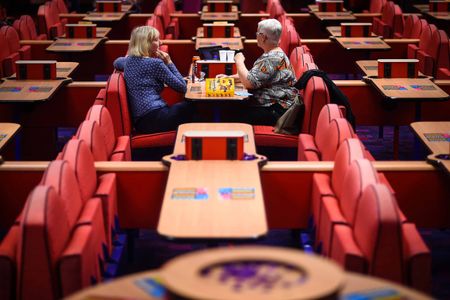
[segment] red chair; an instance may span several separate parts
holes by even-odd
[[[130,137],[125,135],[123,136],[116,137],[114,130],[114,125],[110,114],[108,110],[105,106],[101,105],[93,105],[89,110],[87,114],[86,119],[97,123],[102,134],[102,141],[105,145],[106,154],[109,161],[131,161],[131,156]]]
[[[450,79],[450,67],[449,58],[448,58],[450,55],[450,43],[448,43],[448,47],[446,51],[445,48],[440,49],[443,51],[443,57],[447,56],[447,59],[444,58],[443,60],[438,60],[438,67],[436,79]],[[444,53],[446,52],[447,54]]]
[[[424,19],[419,19],[419,20],[415,22],[411,32],[411,34],[410,38],[416,39],[420,39],[421,34],[424,29],[428,24],[428,22]]]
[[[116,177],[115,173],[110,173],[104,174],[97,179],[97,176],[94,164],[94,159],[88,147],[84,141],[76,139],[72,139],[67,143],[62,152],[62,159],[68,161],[75,173],[83,202],[86,202],[93,198],[100,198],[102,203],[102,208],[104,219],[104,231],[106,235],[107,248],[105,254],[110,255],[112,250],[112,243],[114,239],[114,230],[117,217],[117,196]]]
[[[14,27],[18,33],[20,38],[20,40],[47,40],[47,35],[43,34],[38,35],[37,32],[35,23],[31,16],[27,15],[22,15],[19,19],[15,20],[13,24]]]
[[[419,48],[416,54],[416,58],[419,60],[418,67],[419,71],[426,75],[430,76],[434,76],[437,71],[437,60],[439,55],[441,44],[445,44],[449,42],[445,32],[439,33],[439,31],[434,25],[430,25],[431,30],[431,34],[430,41],[424,45],[424,48]],[[427,38],[429,36],[424,36]]]
[[[430,292],[431,272],[431,256],[429,250],[423,241],[414,225],[410,223],[402,223],[401,219],[398,214],[399,209],[395,198],[387,187],[382,184],[371,184],[365,188],[361,198],[360,204],[357,208],[355,221],[353,228],[349,226],[336,226],[332,245],[333,251],[331,257],[347,269],[345,270],[361,272],[406,284],[426,292]]]
[[[154,15],[156,15],[162,19],[163,25],[165,29],[165,34],[172,34],[173,39],[178,39],[179,35],[179,26],[178,19],[172,19],[170,15],[170,13],[166,6],[165,1],[161,1],[155,8],[154,13]]]
[[[30,46],[26,46],[20,47],[20,43],[19,38],[17,32],[13,27],[9,26],[2,26],[0,29],[0,41],[2,46],[0,52],[0,61],[2,73],[2,77],[10,76],[16,72],[15,63],[17,60],[24,59],[30,59],[31,55],[31,50]]]
[[[377,173],[370,162],[365,159],[355,159],[350,165],[344,176],[342,193],[322,200],[322,207],[320,217],[319,215],[320,222],[316,232],[317,239],[316,244],[322,243],[322,253],[328,256],[332,256],[334,250],[332,249],[335,227],[338,226],[353,226],[356,215],[356,211],[361,200],[362,193],[369,184],[380,183]]]
[[[175,131],[164,132],[151,134],[138,134],[134,132],[130,114],[128,107],[126,87],[125,81],[121,72],[118,72],[111,75],[108,81],[106,91],[106,96],[104,104],[108,109],[114,121],[114,127],[116,136],[128,135],[131,139],[131,149],[140,148],[145,148],[160,147],[173,146],[175,141],[176,133]]]
[[[293,49],[290,55],[290,61],[294,70],[297,79],[299,79],[302,75],[308,68],[306,65],[308,64],[312,64],[314,63],[313,56],[309,53],[309,49],[305,48],[303,46],[301,47],[297,47]]]
[[[65,217],[66,213],[64,203],[52,187],[38,185],[30,194],[25,205],[22,223],[20,227],[17,261],[17,299],[36,299],[37,295],[41,299],[55,299],[63,297],[91,284],[101,278],[93,245],[92,232],[92,226],[86,225],[74,228],[70,227]]]
[[[55,6],[55,11],[56,11],[59,22],[63,25],[63,27],[68,23],[68,19],[66,18],[61,18],[60,19],[59,14],[65,14],[69,13],[67,6],[64,0],[51,0],[53,6]]]
[[[160,39],[173,39],[173,34],[166,34],[163,25],[162,16],[160,15],[154,14],[151,18],[147,19],[146,25],[151,26],[158,30],[160,34]],[[160,49],[161,50],[168,53],[169,49],[168,45],[162,45],[161,44]],[[162,8],[157,8],[160,9]]]
[[[305,107],[305,111],[301,126],[301,133],[311,133],[315,132],[316,125],[318,116],[322,107],[330,102],[327,88],[323,80],[318,77],[312,77],[308,82],[303,94],[303,100]],[[274,126],[256,125],[253,127],[255,135],[255,141],[257,146],[280,147],[296,148],[298,145],[298,136],[280,134],[274,133]]]
[[[0,78],[6,77],[11,75],[13,74],[12,69],[12,58],[7,58],[10,56],[9,49],[9,48],[5,46],[1,46],[3,47],[0,47]],[[0,44],[3,45],[7,45],[7,43],[6,36],[4,36],[0,34]],[[6,66],[6,70],[4,66],[4,64]]]
[[[404,22],[403,31],[402,33],[398,32],[395,32],[394,34],[394,38],[418,38],[412,36],[413,32],[413,30],[416,24],[419,24],[420,20],[418,16],[416,15],[409,15],[405,17]]]
[[[373,32],[378,35],[382,36],[385,38],[392,38],[396,32],[402,33],[403,29],[403,21],[402,12],[399,6],[390,1],[388,1],[383,7],[381,20],[380,18],[375,18],[373,21]]]
[[[21,47],[20,43],[20,39],[18,33],[14,27],[10,26],[4,26],[0,28],[0,34],[1,34],[5,35],[8,43],[7,43],[10,53],[19,53],[19,57],[23,60],[27,60],[31,59],[31,47],[27,45],[28,46],[23,46]]]
[[[40,33],[45,33],[49,39],[54,39],[63,35],[64,33],[64,25],[60,22],[59,18],[58,9],[55,2],[49,1],[44,4],[40,5],[38,9],[38,25]]]
[[[431,43],[432,37],[432,33],[437,30],[436,26],[432,24],[426,24],[422,29],[421,36],[420,34],[419,44],[418,46],[414,44],[408,44],[407,53],[407,57],[410,58],[418,58],[418,51],[420,50],[424,51],[428,48]]]
[[[340,144],[346,139],[356,137],[356,135],[351,126],[346,119],[342,118],[342,114],[337,104],[328,104],[323,106],[318,117],[316,129],[314,135],[310,134],[299,134],[298,153],[298,160],[305,161],[333,161]]]
[[[0,244],[0,299],[15,299],[17,265],[17,248],[19,243],[20,233],[20,229],[18,224],[14,224],[9,230],[7,234],[3,239]]]

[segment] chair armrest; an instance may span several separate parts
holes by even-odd
[[[298,140],[298,157],[297,155],[298,160],[303,161],[320,161],[320,152],[317,147],[314,141],[314,137],[312,135],[306,134],[300,134]]]

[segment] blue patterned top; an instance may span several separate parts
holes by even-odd
[[[167,65],[159,58],[140,57],[134,56],[120,57],[113,62],[115,68],[124,72],[124,78],[126,82],[128,101],[133,118],[134,124],[141,117],[153,110],[158,109],[167,105],[160,95],[163,89],[165,84],[177,91],[182,93],[186,93],[186,82],[173,63]]]

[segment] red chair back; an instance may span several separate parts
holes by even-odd
[[[303,93],[303,99],[305,107],[305,111],[303,121],[302,120],[301,132],[304,133],[314,134],[316,130],[316,126],[319,114],[323,106],[330,103],[330,100],[327,88],[322,78],[316,77],[312,77],[308,82],[305,89]]]

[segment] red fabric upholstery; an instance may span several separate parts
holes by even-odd
[[[43,34],[37,35],[36,26],[31,16],[27,15],[22,15],[19,19],[15,20],[13,25],[14,27],[18,33],[21,40],[46,40],[47,38],[45,34]]]
[[[383,8],[386,3],[386,0],[371,0],[370,3],[369,12],[372,13],[381,13]]]
[[[77,139],[72,139],[67,142],[62,152],[62,159],[67,160],[74,171],[80,188],[81,196],[84,203],[90,198],[91,198],[95,191],[97,186],[97,176],[96,171],[94,165],[94,160],[92,154],[89,149],[85,142]]]
[[[354,272],[367,273],[367,262],[362,253],[360,249],[356,243],[353,237],[353,232],[352,228],[348,226],[343,225],[341,226],[335,226],[333,234],[334,238],[333,239],[332,247],[333,251],[331,257],[335,261],[337,262],[347,270],[350,270]]]
[[[376,17],[373,21],[373,32],[376,34],[385,38],[391,38],[393,35],[393,28],[395,12],[395,5],[393,2],[389,1],[383,6],[381,19]]]
[[[20,237],[19,235],[20,233],[18,225],[13,225],[7,234],[3,239],[0,244],[0,299],[15,299],[16,283],[17,263],[16,259],[18,242]]]
[[[393,38],[396,33],[400,35],[403,31],[404,22],[402,10],[401,10],[400,6],[396,5],[394,7],[394,15],[393,20],[391,25],[392,31],[392,36]]]
[[[415,37],[412,36],[413,30],[416,24],[420,24],[419,17],[416,15],[409,15],[405,17],[404,21],[403,32],[398,32],[394,33],[394,37],[397,38],[419,38],[417,37],[419,36]]]
[[[72,228],[79,225],[87,224],[93,226],[94,230],[93,238],[97,241],[96,247],[95,248],[97,252],[96,256],[103,257],[102,250],[102,246],[107,241],[105,233],[104,224],[105,223],[102,211],[102,204],[99,199],[91,199],[85,202],[82,200],[77,179],[74,171],[68,162],[63,160],[55,160],[50,163],[41,181],[41,185],[53,186],[56,192],[64,203],[65,215],[69,226]]]
[[[23,220],[20,226],[21,238],[18,244],[18,277],[17,294],[18,299],[36,299],[36,294],[38,290],[40,299],[55,299],[67,295],[62,292],[61,285],[70,287],[68,291],[72,292],[87,286],[93,278],[98,279],[99,273],[96,257],[92,252],[95,248],[85,249],[84,241],[91,239],[90,231],[85,229],[84,226],[78,228],[71,234],[72,229],[64,218],[65,212],[64,203],[57,194],[53,187],[39,185],[30,193],[25,206]],[[72,261],[70,268],[66,268],[66,259]],[[64,279],[60,274],[71,274]],[[75,257],[83,257],[75,263]]]
[[[95,161],[109,161],[109,156],[106,147],[104,137],[97,122],[90,120],[85,120],[80,125],[76,134],[77,138],[86,142],[86,144],[93,155]]]
[[[7,76],[12,75],[15,71],[15,62],[20,59],[31,59],[31,50],[30,46],[26,46],[20,47],[20,43],[19,36],[17,32],[14,27],[8,26],[2,26],[0,29],[0,35],[4,36],[6,42],[3,46],[8,48],[8,56],[4,59],[3,64],[3,68],[8,75]]]
[[[107,107],[111,114],[112,119],[114,120],[114,124],[116,136],[128,135],[131,136],[131,148],[142,148],[166,146],[174,145],[176,133],[175,131],[164,132],[152,134],[136,134],[132,133],[132,125],[128,105],[125,80],[122,73],[118,72],[112,74],[109,79],[106,90],[105,106]]]
[[[104,105],[106,96],[106,88],[101,88],[103,89],[100,89],[95,99],[94,104],[95,105]]]
[[[106,153],[110,160],[116,160],[120,157],[124,160],[131,161],[131,150],[129,136],[121,136],[117,138],[114,131],[114,125],[110,114],[108,110],[105,106],[101,105],[95,105],[90,108],[85,119],[97,122],[99,124],[99,128],[103,136],[103,140],[106,148]]]
[[[309,53],[309,49],[304,46],[300,46],[302,47],[295,47],[291,52],[289,58],[296,75],[296,77],[298,80],[301,76],[303,72],[302,71],[304,63],[303,62],[303,54]],[[313,62],[312,55],[311,57],[311,62]]]
[[[424,29],[428,24],[428,22],[424,19],[419,19],[417,20],[416,20],[412,29],[410,38],[419,39],[420,39],[421,34]]]
[[[297,160],[302,161],[320,161],[320,157],[321,155],[320,151],[317,147],[313,136],[308,134],[300,134],[298,140],[298,151]]]
[[[63,24],[59,21],[58,9],[55,2],[49,1],[42,5],[38,7],[38,21],[39,29],[41,33],[45,33],[49,38],[53,39],[63,35],[64,31]]]
[[[321,153],[321,161],[333,161],[336,153],[342,141],[346,139],[356,137],[351,126],[346,119],[341,118],[339,119],[335,119],[330,122],[328,129],[324,132],[320,134],[316,134],[315,138],[316,144],[319,149]]]
[[[368,261],[368,270],[369,274],[382,277],[393,281],[402,282],[402,259],[403,255],[402,250],[402,236],[401,223],[397,212],[398,210],[396,201],[386,186],[382,184],[376,185],[369,185],[362,194],[357,211],[354,226],[354,237],[362,252]]]
[[[420,235],[415,225],[411,223],[402,223],[403,245],[403,256],[405,279],[406,284],[415,288],[429,293],[431,290],[431,255],[429,250]]]
[[[294,26],[288,23],[287,23],[285,27],[283,29],[280,39],[280,43],[279,45],[288,56],[294,48],[302,46],[301,45],[300,37],[298,34]]]
[[[449,39],[447,35],[444,30],[437,30],[432,33],[432,42],[429,49],[430,50],[429,54],[433,59],[433,66],[434,64],[433,72],[433,76],[437,76],[437,70],[440,68],[447,68],[448,70],[449,64]]]
[[[432,37],[432,33],[436,30],[437,30],[436,26],[432,24],[422,23],[423,26],[419,40],[419,45],[417,46],[413,44],[409,44],[408,46],[407,55],[408,58],[418,58],[418,54],[416,53],[420,50],[425,51],[427,50],[431,42]]]
[[[65,146],[62,153],[62,158],[68,161],[71,166],[74,170],[80,189],[82,198],[84,202],[91,202],[93,197],[99,197],[101,201],[101,205],[104,218],[104,230],[109,251],[111,251],[112,239],[112,230],[114,223],[114,216],[117,215],[117,203],[116,180],[115,175],[106,174],[101,177],[97,187],[97,178],[93,156],[85,142],[77,139],[72,139]]]
[[[174,19],[172,20],[170,16],[170,13],[166,6],[165,1],[162,1],[155,7],[154,14],[162,18],[163,25],[165,29],[165,34],[172,34],[173,38],[176,39],[179,37],[179,25],[178,20]]]
[[[66,4],[64,0],[51,0],[52,4],[54,7],[58,21],[59,22],[62,24],[64,30],[64,26],[68,23],[68,19],[66,18],[61,18],[60,19],[59,14],[67,14],[68,12],[68,10]]]

